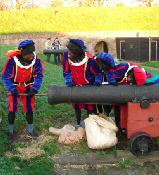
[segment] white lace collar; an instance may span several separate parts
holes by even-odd
[[[128,62],[128,68],[124,76],[125,77],[127,77],[130,70],[134,69],[132,68],[137,68],[139,66],[135,65],[130,65]]]
[[[34,51],[33,55],[34,53],[34,58],[31,64],[26,66],[22,65],[16,56],[13,57],[16,64],[18,66],[22,68],[28,69],[32,67],[35,63],[36,59],[36,53]]]

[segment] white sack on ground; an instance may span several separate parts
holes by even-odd
[[[79,143],[85,136],[85,130],[83,128],[79,128],[76,130],[75,131],[75,127],[72,127],[74,126],[67,124],[69,125],[65,125],[63,128],[59,129],[52,127],[49,128],[49,132],[52,134],[57,135],[59,136],[58,141],[60,144],[73,145]]]
[[[92,149],[103,149],[112,147],[116,145],[118,140],[117,141],[116,133],[118,130],[118,129],[115,124],[110,118],[106,118],[106,119],[100,117],[96,115],[91,115],[86,119],[84,120],[85,124],[85,128],[87,140],[88,147]]]

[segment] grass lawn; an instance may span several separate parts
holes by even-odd
[[[26,137],[26,123],[25,116],[23,113],[21,104],[19,107],[19,111],[16,118],[15,125],[15,130],[16,138],[14,143],[8,145],[6,142],[7,126],[7,99],[5,94],[5,90],[2,84],[2,82],[0,79],[0,118],[2,118],[2,127],[0,130],[0,175],[48,175],[53,175],[53,163],[51,157],[56,154],[63,154],[71,152],[77,152],[83,154],[90,152],[94,152],[98,155],[103,154],[101,155],[108,154],[114,152],[114,149],[105,152],[99,153],[99,151],[95,152],[88,148],[86,142],[84,142],[73,147],[64,146],[57,144],[57,138],[49,136],[48,132],[48,128],[52,126],[57,127],[61,127],[65,124],[71,123],[74,124],[75,120],[74,113],[72,109],[72,105],[63,104],[52,106],[48,104],[46,97],[37,97],[36,100],[37,104],[36,107],[36,111],[34,114],[34,126],[41,136],[40,137],[41,139],[34,143],[30,142]],[[61,67],[53,65],[53,59],[50,64],[46,62],[46,57],[40,54],[40,58],[44,61],[45,67],[45,73],[42,87],[40,92],[47,92],[47,88],[49,84],[64,85],[63,80],[62,71]],[[1,70],[6,60],[5,53],[7,50],[15,48],[15,46],[0,45],[0,68]],[[39,156],[32,157],[25,160],[21,157],[27,156],[32,154],[31,150],[36,148],[38,153],[39,147],[43,153]],[[25,152],[19,154],[18,150],[23,148]],[[29,152],[26,153],[27,148],[29,148]],[[85,113],[83,113],[84,118]]]
[[[25,143],[24,137],[20,140],[18,139],[14,144],[8,145],[5,143],[7,131],[7,101],[5,93],[5,90],[2,85],[2,81],[0,81],[0,89],[1,93],[0,98],[1,96],[0,103],[0,115],[3,119],[2,127],[0,131],[0,171],[0,175],[2,174],[9,175],[13,174],[17,175],[21,174],[25,175],[48,175],[53,173],[53,164],[51,158],[55,153],[59,153],[59,145],[55,142],[49,139],[42,145],[42,149],[44,152],[43,156],[33,158],[25,161],[18,157],[15,153],[18,148],[28,147],[31,142]],[[34,120],[36,131],[37,129],[40,135],[46,133],[46,138],[48,135],[48,128],[51,126],[59,127],[66,123],[70,122],[74,122],[74,115],[71,105],[64,105],[50,106],[47,102],[47,98],[42,98],[40,97],[36,99],[37,102],[36,111],[34,115]],[[61,68],[50,63],[46,63],[45,60],[46,58],[40,54],[41,59],[45,61],[45,74],[43,84],[40,92],[47,92],[47,88],[49,84],[55,84],[62,85],[63,81]],[[22,111],[22,106],[20,105],[18,114],[17,115],[15,123],[15,132],[17,137],[21,137],[23,131],[25,131],[26,125],[25,117]],[[0,45],[0,69],[6,60],[5,55],[6,50],[14,48],[13,46]],[[8,152],[14,153],[14,155],[10,158],[5,154]]]
[[[26,128],[26,123],[24,115],[22,111],[22,106],[19,107],[19,111],[16,118],[15,125],[15,129],[16,139],[13,143],[9,145],[5,143],[7,131],[7,101],[4,88],[0,80],[0,117],[3,117],[2,127],[0,130],[0,175],[52,175],[54,167],[53,168],[52,156],[57,154],[74,153],[79,153],[84,154],[90,152],[94,153],[99,156],[102,156],[106,154],[114,154],[116,150],[116,147],[106,151],[96,151],[90,150],[87,146],[86,141],[71,148],[67,146],[58,145],[56,137],[51,137],[48,133],[48,129],[50,126],[61,127],[65,124],[70,123],[74,123],[75,119],[73,110],[71,105],[63,104],[58,105],[54,106],[50,106],[47,102],[47,98],[42,98],[40,97],[36,98],[37,103],[36,110],[34,117],[34,122],[36,130],[38,130],[39,134],[42,136],[41,139],[36,142],[30,142],[25,138],[26,134],[25,130]],[[43,84],[40,92],[46,92],[49,84],[63,85],[62,69],[58,66],[56,66],[51,63],[47,63],[45,56],[40,54],[41,59],[45,62],[45,72]],[[15,46],[0,45],[0,70],[6,60],[5,55],[6,51],[15,47]],[[33,150],[41,151],[38,156],[33,156],[34,152],[30,152],[33,148]],[[21,155],[19,150],[23,150]],[[27,153],[27,148],[29,148],[29,152]],[[123,149],[127,149],[126,145]],[[154,71],[153,70],[149,69],[151,71],[154,73]],[[26,158],[31,155],[32,157],[28,158]],[[156,72],[155,73],[159,73],[159,71],[155,71]],[[24,158],[22,157],[27,156]],[[85,115],[85,113],[82,114]]]
[[[39,9],[28,9],[24,10],[0,11],[0,24],[4,24],[0,26],[0,34],[9,33],[17,33],[38,32],[61,32],[84,31],[95,31],[118,30],[158,30],[159,18],[159,7],[121,7],[105,8],[99,7],[83,8],[77,8],[73,8]]]
[[[155,68],[159,68],[159,61],[154,61],[150,62],[143,63],[140,65],[145,66]]]

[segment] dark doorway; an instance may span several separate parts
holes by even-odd
[[[120,43],[120,57],[118,58],[123,59],[127,58],[125,56],[126,47],[125,40],[121,40]]]
[[[108,54],[108,47],[106,42],[105,41],[101,41],[97,43],[94,49],[95,53],[95,55],[99,54],[101,52],[107,52]]]

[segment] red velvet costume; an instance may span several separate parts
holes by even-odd
[[[75,63],[69,60],[66,54],[64,57],[64,77],[66,85],[68,80],[72,82],[73,85],[78,86],[92,85],[96,82],[99,82],[97,83],[101,84],[102,78],[101,72],[98,65],[97,66],[96,60],[92,57],[93,58],[87,57],[91,55],[90,54],[86,52],[85,58],[80,62],[79,63]],[[94,105],[88,104],[73,104],[73,107],[76,109],[85,109],[89,111],[93,111],[94,109]]]
[[[39,90],[42,82],[43,72],[42,64],[40,60],[34,55],[35,58],[34,59],[31,64],[27,66],[23,66],[20,62],[16,56],[9,58],[8,58],[7,62],[2,71],[2,79],[5,85],[10,92],[17,89],[18,93],[27,93],[33,88],[37,91]],[[34,112],[35,104],[35,98],[33,95],[32,97],[28,96],[14,96],[10,95],[9,98],[9,105],[8,103],[9,112],[17,112],[18,108],[18,104],[20,101],[24,104],[23,105],[24,112]]]

